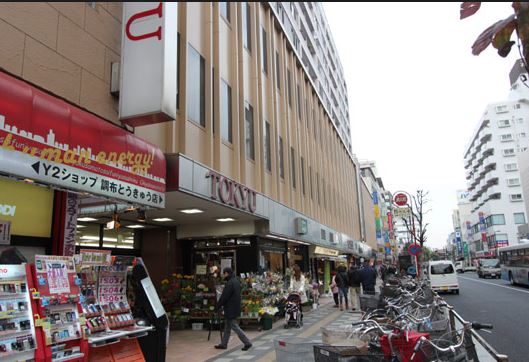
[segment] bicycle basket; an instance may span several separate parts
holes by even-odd
[[[364,347],[368,344],[370,340],[370,336],[362,336],[362,331],[354,331],[353,327],[349,325],[346,326],[330,328],[328,327],[321,327],[320,329],[322,333],[322,341],[324,344],[336,346],[348,346],[360,348],[360,347]]]
[[[456,348],[452,351],[446,352],[441,352],[436,349],[427,343],[423,343],[420,348],[418,353],[424,360],[431,361],[466,361],[467,352],[464,344],[458,348]],[[458,332],[449,332],[444,334],[440,337],[435,337],[431,336],[430,340],[438,346],[438,347],[445,348],[452,346],[458,342],[460,337],[459,338]]]
[[[338,362],[336,361],[344,362],[382,362],[386,360],[383,354],[379,352],[373,352],[366,348],[359,349],[354,347],[345,346],[314,345],[314,362]]]
[[[362,294],[359,296],[360,302],[360,308],[362,311],[373,310],[371,309],[376,309],[382,306],[382,303],[379,292],[375,294]]]

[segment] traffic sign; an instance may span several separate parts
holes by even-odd
[[[421,254],[422,252],[422,248],[417,244],[412,244],[408,247],[408,251],[410,255],[416,256]]]
[[[398,206],[403,206],[407,205],[408,199],[405,193],[397,193],[394,197],[393,202]]]

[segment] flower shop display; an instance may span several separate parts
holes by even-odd
[[[220,279],[201,275],[184,275],[175,273],[161,282],[160,291],[161,300],[171,323],[171,329],[182,329],[190,326],[194,320],[209,320],[213,316],[217,300],[222,290],[223,286]],[[262,275],[252,274],[243,274],[241,278],[241,319],[249,323],[256,322],[260,325],[262,319],[265,329],[281,312],[282,302],[287,294],[284,284],[283,275],[268,272]]]

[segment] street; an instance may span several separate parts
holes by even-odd
[[[529,320],[529,289],[522,287],[511,287],[508,281],[497,279],[478,279],[476,272],[467,272],[463,274],[459,274],[460,294],[456,295],[443,294],[442,296],[449,304],[453,305],[458,313],[466,320],[493,324],[494,328],[491,333],[481,331],[480,334],[500,353],[507,354],[510,361],[526,361],[529,354],[529,344],[527,340]]]

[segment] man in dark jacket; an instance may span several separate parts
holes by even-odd
[[[359,299],[360,291],[360,273],[354,262],[351,262],[348,272],[349,288],[352,311],[360,310],[360,303]]]
[[[371,266],[369,261],[366,261],[363,268],[360,271],[360,278],[364,294],[375,294],[375,290],[376,280],[377,274],[373,267]]]
[[[245,346],[241,349],[245,351],[253,346],[248,338],[237,323],[237,318],[240,318],[241,308],[241,288],[240,283],[234,275],[231,268],[228,267],[223,269],[223,276],[226,281],[223,291],[216,305],[217,312],[221,307],[224,309],[225,325],[224,333],[220,344],[214,347],[218,349],[227,349],[227,347],[232,329],[233,329]]]
[[[339,290],[339,302],[340,310],[344,311],[343,303],[343,299],[345,299],[345,310],[349,309],[348,308],[348,295],[349,281],[346,266],[341,264],[338,268],[335,280]]]

